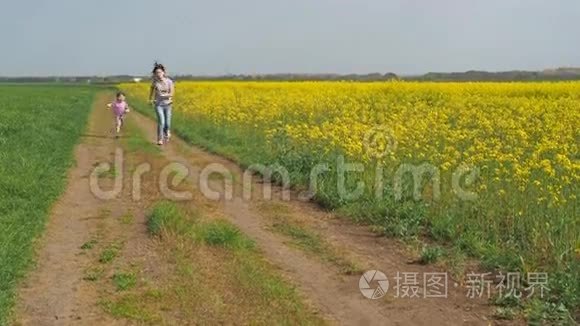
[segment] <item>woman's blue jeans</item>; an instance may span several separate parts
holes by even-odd
[[[158,126],[157,124],[158,141],[161,141],[167,136],[171,126],[172,107],[170,103],[169,105],[156,105],[155,107],[157,118]]]

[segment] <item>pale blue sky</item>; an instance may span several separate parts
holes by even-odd
[[[36,75],[78,75],[147,74],[154,59],[160,59],[173,74],[273,73],[278,72],[314,73],[327,72],[345,73],[394,72],[400,74],[424,73],[430,71],[461,71],[473,69],[496,70],[526,69],[533,70],[561,66],[580,66],[580,0],[256,0],[155,0],[103,0],[95,1],[73,0],[0,0],[0,37],[3,45],[0,51],[0,75],[9,76]]]

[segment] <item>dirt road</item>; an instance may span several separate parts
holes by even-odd
[[[186,317],[170,307],[161,307],[154,314],[160,318],[148,320],[116,316],[107,305],[119,294],[106,286],[106,280],[114,279],[121,268],[137,270],[137,275],[162,289],[173,273],[173,267],[164,265],[167,260],[158,250],[159,242],[147,234],[146,215],[151,205],[164,198],[157,186],[158,177],[144,180],[141,200],[134,200],[132,171],[144,163],[152,165],[148,175],[159,176],[168,164],[176,163],[187,168],[189,175],[185,181],[193,193],[193,199],[185,204],[224,218],[236,226],[257,244],[258,250],[285,280],[296,287],[307,306],[319,313],[326,323],[346,325],[487,325],[499,323],[490,319],[491,309],[483,300],[466,299],[466,289],[447,275],[446,298],[427,298],[424,282],[429,274],[446,272],[435,267],[410,263],[415,257],[410,257],[400,243],[375,235],[366,228],[342,220],[310,203],[294,200],[282,200],[279,189],[274,188],[274,200],[264,200],[259,196],[262,185],[257,179],[251,186],[259,191],[249,200],[243,198],[240,183],[243,171],[233,162],[194,147],[175,137],[156,154],[145,153],[135,147],[133,136],[127,130],[125,138],[117,139],[112,138],[110,116],[102,108],[112,94],[101,93],[96,100],[87,132],[75,152],[76,164],[70,172],[67,190],[54,207],[44,237],[39,240],[37,265],[21,287],[15,322],[19,325],[102,325],[196,323],[195,316]],[[115,177],[122,175],[123,190],[112,200],[98,199],[88,185],[92,171],[102,162],[112,162],[117,148],[123,148],[125,163],[122,170],[98,179],[103,189],[113,188]],[[209,187],[222,195],[215,201],[202,195],[199,176],[211,164],[231,172],[235,189],[232,199],[225,199],[223,178],[212,178]],[[366,299],[359,290],[359,281],[363,272],[368,270],[379,270],[388,277],[389,285],[385,296],[376,300]],[[151,144],[155,139],[155,128],[153,120],[134,112],[128,118]],[[112,265],[98,264],[109,249],[116,254]],[[129,223],[123,223],[127,216],[133,217]],[[355,266],[345,272],[343,266]],[[371,282],[370,287],[377,287],[378,282]],[[315,241],[306,245],[304,239]]]

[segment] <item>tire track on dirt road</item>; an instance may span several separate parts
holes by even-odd
[[[97,96],[91,112],[86,133],[76,147],[74,152],[75,164],[69,173],[67,186],[65,192],[53,207],[44,233],[39,242],[36,256],[37,265],[25,279],[20,289],[16,310],[16,325],[66,325],[72,323],[99,325],[114,325],[115,321],[103,314],[97,305],[98,297],[96,289],[83,281],[84,271],[90,260],[88,256],[82,254],[81,246],[92,236],[105,212],[117,211],[122,208],[121,203],[112,201],[106,202],[100,200],[91,193],[89,185],[89,175],[97,162],[107,161],[115,147],[114,140],[102,130],[108,130],[111,124],[109,119],[105,119],[101,109],[107,101],[102,93]]]
[[[19,290],[14,319],[14,325],[129,325],[135,323],[119,318],[114,318],[104,310],[105,300],[119,296],[110,282],[115,272],[125,270],[130,266],[138,266],[142,275],[150,280],[166,273],[156,250],[154,241],[148,236],[146,225],[146,213],[151,203],[159,198],[155,187],[147,186],[138,202],[132,195],[132,180],[123,176],[123,172],[131,168],[132,162],[147,162],[147,156],[142,153],[123,150],[125,138],[115,139],[113,135],[111,113],[104,109],[114,94],[106,91],[98,94],[94,102],[86,130],[75,150],[75,164],[69,172],[66,190],[53,207],[44,234],[38,241],[36,257],[37,265],[24,280]],[[123,186],[114,198],[105,199],[93,194],[90,184],[91,173],[103,162],[113,162],[119,149],[124,151],[123,163],[120,171],[115,167],[102,175],[96,173],[101,191],[113,190],[118,176]],[[103,254],[110,248],[115,248],[114,257],[106,263],[100,261]]]

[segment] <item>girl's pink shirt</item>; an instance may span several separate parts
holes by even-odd
[[[113,112],[116,116],[119,116],[124,115],[127,107],[127,102],[125,101],[115,101],[111,103],[111,107]]]

